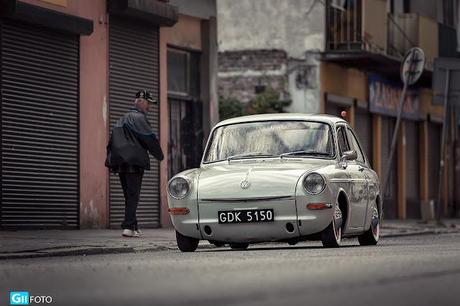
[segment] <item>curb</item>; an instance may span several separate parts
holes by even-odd
[[[406,232],[396,233],[382,234],[381,237],[384,238],[391,238],[398,237],[413,236],[432,235],[449,234],[453,233],[457,233],[460,231],[456,230],[422,230],[424,231]]]
[[[70,248],[58,249],[60,250],[52,249],[48,249],[32,251],[9,253],[4,253],[0,254],[0,260],[17,259],[41,258],[46,257],[81,256],[91,255],[110,254],[133,253],[135,248],[129,247],[68,247]]]
[[[32,250],[8,253],[0,253],[0,261],[4,260],[21,259],[41,258],[50,257],[79,256],[114,254],[137,253],[143,253],[165,251],[177,250],[177,246],[167,245],[157,245],[152,247],[103,247],[95,246],[87,247],[89,246],[81,247],[70,247],[55,249],[48,249]],[[389,238],[413,236],[432,235],[458,233],[458,230],[424,230],[422,231],[397,233],[381,234],[381,238]],[[214,249],[214,246],[205,244],[198,247],[201,249]]]

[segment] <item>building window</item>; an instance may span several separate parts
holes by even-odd
[[[190,57],[189,53],[184,51],[172,49],[168,49],[167,59],[168,67],[168,92],[181,95],[188,95],[189,91],[189,79]]]

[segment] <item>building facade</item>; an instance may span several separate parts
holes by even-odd
[[[0,228],[119,228],[124,212],[123,196],[117,176],[110,174],[104,165],[107,144],[111,126],[132,104],[135,92],[141,88],[151,90],[160,102],[149,113],[149,120],[161,143],[165,156],[171,156],[170,135],[175,126],[172,103],[168,93],[168,76],[171,72],[168,64],[169,44],[195,52],[199,63],[195,68],[200,76],[200,90],[196,97],[201,103],[200,116],[196,118],[202,133],[206,134],[216,118],[217,103],[214,78],[217,52],[212,46],[216,39],[214,1],[201,1],[197,12],[190,8],[186,1],[62,0],[0,0],[0,36],[1,138],[1,185]],[[151,171],[146,171],[138,212],[140,226],[148,227],[168,226],[166,187],[171,165],[171,158],[166,158],[163,162],[151,161]]]
[[[225,99],[234,99],[246,103],[269,87],[278,92],[282,100],[290,100],[291,104],[286,110],[293,112],[320,112],[319,65],[320,54],[324,49],[324,6],[320,1],[312,0],[297,0],[293,1],[273,0],[260,1],[244,0],[219,0],[217,4],[219,48],[219,95]]]
[[[384,195],[385,218],[428,218],[433,216],[433,200],[437,199],[443,115],[443,107],[433,102],[432,80],[434,60],[440,57],[457,57],[458,13],[458,1],[376,0],[281,1],[219,0],[217,8],[219,28],[219,93],[222,98],[233,98],[245,103],[269,86],[293,101],[287,112],[321,112],[339,116],[343,110],[347,111],[347,119],[357,130],[367,156],[382,181],[387,167],[391,141],[396,121],[397,107],[402,90],[400,78],[400,66],[403,57],[410,48],[417,46],[423,49],[427,59],[424,72],[419,82],[409,89],[389,185]],[[460,183],[460,158],[456,137],[450,137],[442,194],[444,216],[457,216],[460,209],[460,196],[455,187]]]
[[[352,1],[326,1],[326,47],[321,64],[321,111],[337,115],[344,109],[348,112],[348,120],[357,129],[366,152],[374,168],[383,180],[388,163],[391,140],[395,125],[402,84],[400,80],[400,66],[402,58],[411,47],[417,46],[423,49],[426,56],[425,70],[419,82],[409,88],[397,145],[396,158],[390,171],[390,183],[384,194],[385,214],[386,218],[421,218],[431,214],[432,204],[438,193],[443,107],[434,103],[432,85],[434,60],[439,57],[457,57],[458,1],[416,1],[356,0]],[[452,136],[449,144],[442,190],[443,216],[454,216],[458,214],[460,202],[454,191],[459,178],[455,170],[460,163],[454,153],[455,141]]]

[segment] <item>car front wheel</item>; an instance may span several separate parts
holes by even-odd
[[[179,250],[183,252],[193,252],[197,249],[199,241],[199,239],[188,237],[183,235],[177,231],[176,232],[176,239]]]
[[[331,248],[335,248],[340,246],[342,235],[342,211],[337,203],[335,206],[335,211],[333,217],[333,219],[326,229],[321,233],[321,240],[324,247]]]
[[[370,228],[363,234],[357,237],[360,244],[361,245],[375,245],[377,244],[379,240],[380,230],[380,215],[378,209],[374,206],[372,215]]]

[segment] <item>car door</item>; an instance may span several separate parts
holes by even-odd
[[[350,200],[353,204],[352,211],[350,215],[350,225],[354,228],[359,229],[363,228],[365,222],[368,205],[369,195],[369,187],[368,182],[370,169],[366,163],[366,159],[361,146],[353,130],[348,125],[346,128],[347,139],[351,150],[357,151],[357,159],[348,163],[348,168],[351,180],[350,191]]]
[[[349,161],[345,164],[348,165],[340,170],[346,172],[347,178],[347,183],[340,186],[346,191],[349,201],[349,206],[347,231],[350,232],[356,231],[356,228],[360,226],[356,223],[358,218],[354,215],[356,210],[357,212],[359,203],[356,202],[356,197],[353,196],[354,190],[355,190],[353,186],[354,182],[357,178],[355,173],[356,171],[353,161]],[[345,124],[338,124],[337,127],[337,138],[340,158],[344,152],[351,150],[346,131],[347,129]]]

